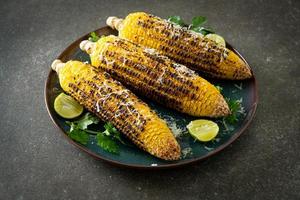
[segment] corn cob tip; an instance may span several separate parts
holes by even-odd
[[[251,78],[253,75],[249,65],[245,62],[244,62],[240,56],[236,55],[235,56],[237,57],[232,59],[235,60],[236,65],[235,69],[234,78],[236,80],[242,80]]]
[[[242,79],[247,79],[252,77],[253,75],[249,65],[246,63],[245,62],[243,67],[244,73],[243,72],[244,76],[243,74]]]
[[[92,49],[94,46],[94,42],[92,42],[88,40],[84,40],[80,43],[79,47],[80,45],[80,49],[88,53],[89,54],[91,53]]]
[[[120,30],[120,27],[123,21],[123,20],[124,19],[113,16],[110,16],[112,17],[108,17],[106,21],[106,24],[112,28],[113,29]]]
[[[164,150],[159,152],[159,157],[165,160],[179,160],[181,155],[181,150],[179,144],[173,140],[169,142],[169,147],[164,149]]]
[[[251,78],[253,75],[249,65],[237,54],[231,51],[230,51],[228,56],[226,60],[222,63],[220,65],[221,68],[227,69],[231,69],[232,75],[227,77],[222,77],[225,78],[233,80],[242,80]]]
[[[52,62],[51,67],[52,69],[58,73],[59,73],[60,69],[65,66],[65,62],[64,64],[61,60],[57,59],[56,59]]]
[[[218,102],[217,105],[216,105],[214,110],[212,116],[218,117],[222,117],[227,116],[230,114],[231,114],[231,112],[227,103],[224,98],[220,95],[220,96],[217,102]]]

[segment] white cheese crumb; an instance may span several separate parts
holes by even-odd
[[[181,152],[182,154],[182,158],[186,158],[188,156],[193,155],[192,148],[190,147],[186,147],[188,148],[184,148]]]
[[[173,122],[169,124],[169,126],[175,137],[176,138],[180,137],[182,135],[183,131],[181,128],[179,128],[175,122]]]
[[[234,84],[234,86],[240,90],[244,89],[243,88],[242,85],[243,87],[242,82],[238,85],[239,84]]]
[[[165,120],[168,126],[171,130],[171,131],[173,134],[175,138],[179,138],[180,137],[184,134],[185,130],[186,129],[183,129],[178,126],[177,125],[175,119],[173,117],[169,116],[165,117],[167,116],[159,116]]]
[[[203,147],[208,151],[210,151],[214,149],[206,146]]]
[[[152,55],[156,54],[156,50],[152,48],[146,48],[145,47],[144,52],[148,53]]]
[[[154,163],[152,164],[150,165],[152,166],[158,166],[158,164]]]

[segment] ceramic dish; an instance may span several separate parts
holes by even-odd
[[[192,153],[177,161],[166,161],[156,158],[134,146],[130,146],[120,145],[120,155],[112,154],[103,150],[97,146],[93,137],[86,146],[77,143],[68,137],[67,134],[69,127],[65,122],[66,120],[62,118],[54,111],[53,105],[55,97],[62,91],[59,85],[58,76],[54,71],[50,70],[45,86],[45,98],[47,109],[52,120],[67,138],[69,142],[92,156],[109,162],[115,164],[130,167],[152,169],[177,167],[193,163],[213,155],[219,152],[238,138],[245,130],[249,125],[253,117],[256,110],[258,97],[257,96],[257,90],[255,76],[251,79],[243,81],[226,81],[222,80],[208,79],[210,82],[223,88],[222,92],[225,97],[233,99],[243,99],[242,104],[246,114],[240,118],[238,122],[232,126],[226,127],[221,119],[213,120],[220,125],[220,131],[217,137],[213,142],[203,143],[196,141],[187,133],[186,126],[191,120],[200,119],[198,118],[189,116],[164,107],[147,99],[142,98],[153,109],[157,112],[159,116],[168,121],[169,125],[176,128],[185,134],[178,138],[178,142],[180,143],[182,150],[186,151],[191,149]],[[89,61],[89,56],[79,49],[79,43],[89,37],[88,33],[74,42],[63,51],[58,58],[64,62],[71,60]],[[117,34],[117,32],[106,26],[95,31],[99,35],[104,35]],[[242,58],[246,62],[240,54],[231,45],[227,44],[227,47],[232,50]]]

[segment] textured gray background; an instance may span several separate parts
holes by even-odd
[[[300,1],[248,1],[187,1],[91,1],[83,3],[79,0],[43,1],[32,0],[24,1],[1,1],[0,12],[0,156],[0,199],[163,199],[300,199],[300,165],[299,161],[300,107],[300,84],[299,47]],[[255,119],[245,134],[228,148],[219,154],[195,165],[183,168],[164,171],[140,171],[117,168],[101,161],[96,160],[72,146],[65,140],[50,120],[45,107],[43,92],[44,83],[51,63],[67,45],[85,33],[104,25],[106,17],[112,15],[124,16],[131,11],[147,11],[160,16],[179,15],[189,20],[194,16],[201,15],[207,16],[212,27],[238,49],[239,49],[252,66],[258,81],[260,102]]]

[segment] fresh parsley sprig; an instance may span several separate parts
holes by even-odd
[[[107,129],[103,132],[105,135],[113,137],[114,139],[125,145],[129,145],[122,139],[121,134],[113,125],[112,123],[108,122],[104,125],[104,128]]]
[[[235,124],[239,119],[239,117],[246,114],[243,106],[242,105],[242,99],[243,98],[234,100],[229,98],[225,98],[226,101],[228,105],[231,112],[231,114],[223,118],[223,123]],[[223,87],[219,86],[220,85],[215,85],[215,87],[221,92],[219,93],[223,93]]]
[[[75,129],[86,130],[89,125],[93,124],[97,124],[99,123],[99,119],[90,113],[87,113],[78,120],[72,122],[68,121],[66,122],[69,126],[70,124],[70,132]]]
[[[97,145],[106,151],[111,152],[109,153],[119,154],[119,147],[115,141],[113,140],[108,136],[102,133],[98,133],[96,136],[97,141]]]
[[[89,36],[88,40],[93,42],[97,42],[100,38],[95,32],[91,32],[90,34],[90,38]]]
[[[202,16],[197,16],[192,19],[192,23],[190,24],[185,23],[183,19],[179,16],[171,16],[168,18],[168,22],[169,21],[180,26],[185,27],[190,30],[192,30],[196,32],[200,33],[204,35],[210,34],[215,32],[210,28],[206,28],[202,26],[207,22],[207,21],[206,17]]]
[[[86,131],[75,128],[76,129],[72,129],[74,130],[68,132],[68,136],[72,139],[80,143],[80,144],[87,145],[87,144],[89,140],[89,135]]]
[[[171,16],[168,18],[168,22],[169,21],[181,26],[187,26],[187,25],[180,16]]]
[[[218,92],[222,93],[223,89],[224,88],[218,85],[215,85],[215,87],[220,91]]]
[[[88,127],[90,125],[99,123],[99,119],[91,114],[92,113],[86,113],[85,115],[78,120],[72,122],[68,121],[66,122],[69,126],[70,124],[70,129],[68,133],[69,137],[83,145],[87,145],[88,142],[90,138],[90,135],[94,135],[97,137],[95,137],[97,141],[97,145],[106,151],[111,152],[109,153],[119,154],[119,147],[117,143],[118,140],[121,144],[126,144],[123,140],[120,133],[112,124],[108,122],[104,124],[105,131],[102,132],[100,131],[89,130]]]
[[[239,121],[238,120],[240,114],[243,114],[244,110],[244,107],[243,109],[241,102],[242,104],[242,99],[235,100],[229,99],[227,99],[227,102],[230,109],[231,113],[230,115],[224,118],[227,123],[232,124],[234,124]]]

